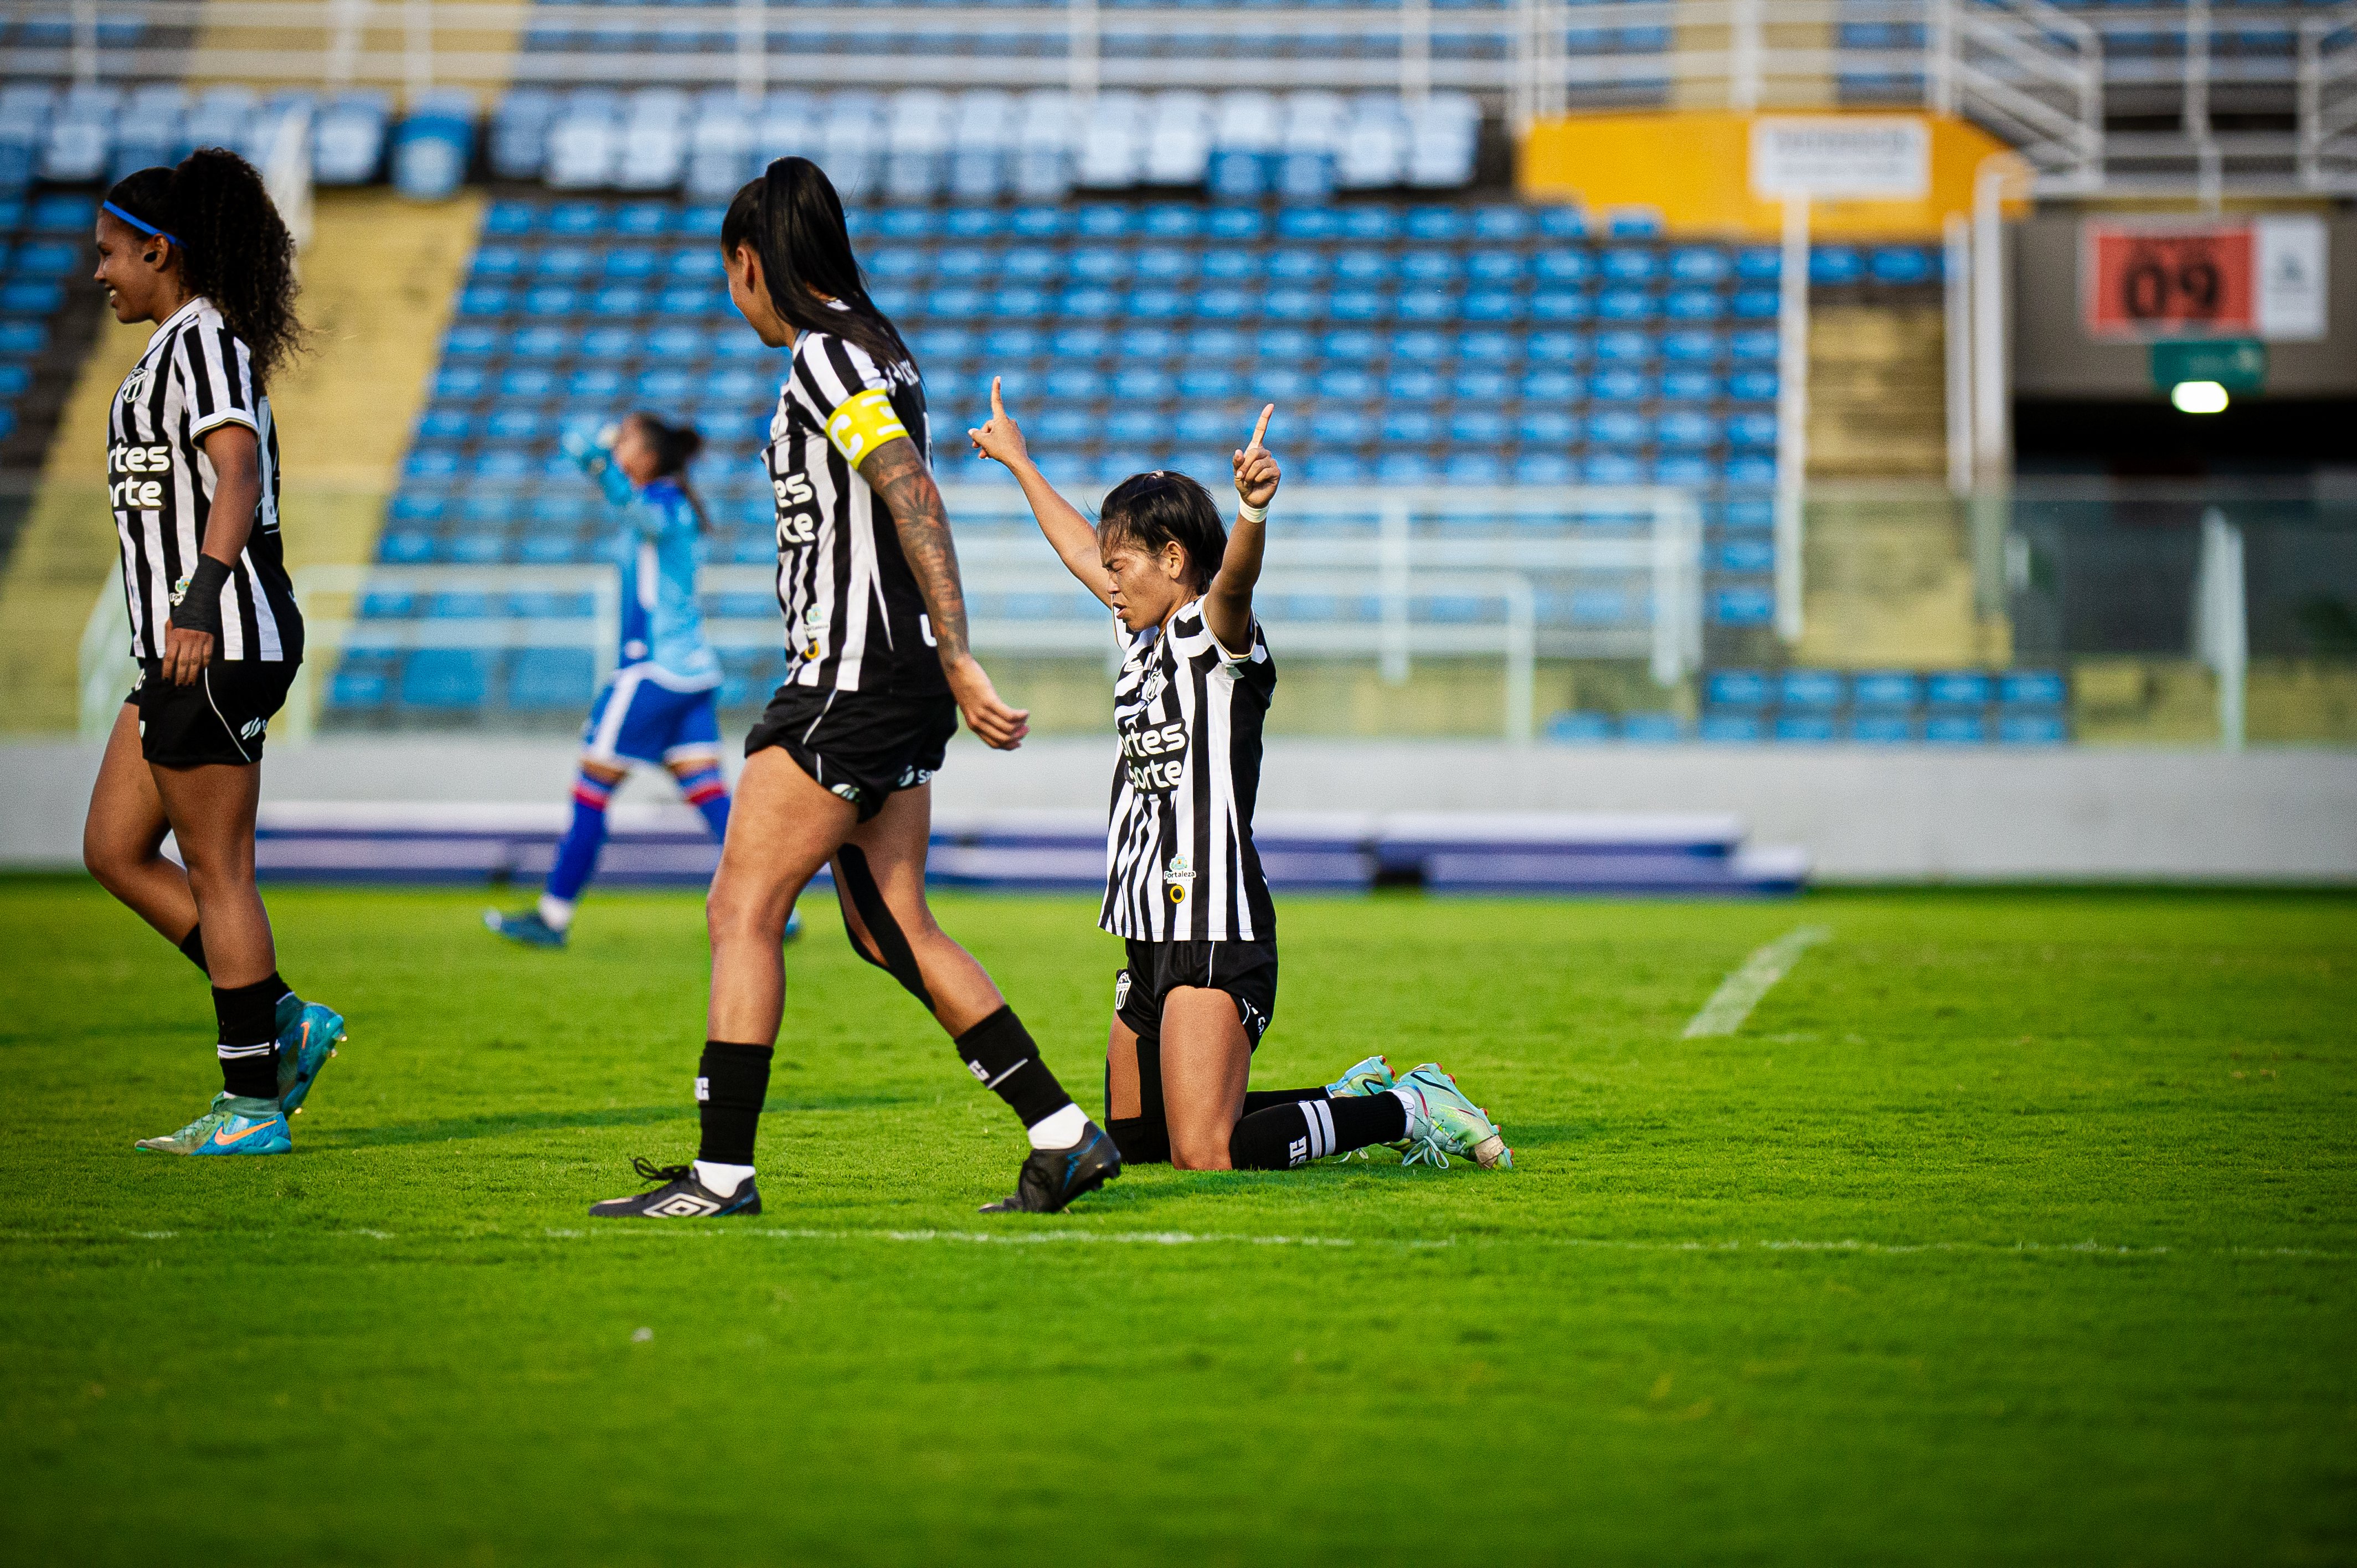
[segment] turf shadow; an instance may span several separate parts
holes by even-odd
[[[694,1117],[694,1106],[669,1105],[602,1110],[505,1112],[321,1131],[316,1137],[318,1146],[346,1148],[410,1145],[492,1137],[524,1132],[646,1125],[668,1122],[687,1122]]]

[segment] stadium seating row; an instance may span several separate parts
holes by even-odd
[[[1706,712],[1693,726],[1671,712],[1617,714],[1568,710],[1552,716],[1544,729],[1549,740],[1569,743],[1615,742],[1663,743],[1695,739],[1716,744],[1771,742],[1806,744],[2054,745],[2066,743],[2072,735],[2067,715],[2059,712],[1948,712],[1921,714],[1898,710],[1846,716],[1783,714],[1770,718],[1755,714]]]
[[[704,199],[725,198],[773,157],[798,154],[822,161],[847,201],[879,193],[895,201],[1056,199],[1075,188],[1200,187],[1228,198],[1321,198],[1338,189],[1463,188],[1473,180],[1480,113],[1470,95],[1445,91],[1411,102],[1389,93],[1105,91],[1084,102],[1058,88],[1017,94],[985,88],[953,93],[917,87],[887,95],[856,88],[823,94],[790,88],[751,102],[729,90],[577,88],[564,91],[522,86],[503,97],[490,124],[490,166],[498,178],[543,179],[554,189],[683,190]]]
[[[311,116],[315,181],[327,185],[365,183],[378,175],[392,113],[391,98],[382,93],[351,92],[323,99],[310,92],[280,92],[264,100],[251,88],[221,84],[195,93],[175,81],[125,87],[112,83],[59,84],[33,80],[0,85],[0,192],[21,190],[37,179],[52,184],[90,184],[119,178],[138,167],[176,162],[198,145],[224,145],[263,164],[287,115]],[[86,204],[78,221],[88,222]]]
[[[1582,711],[1559,712],[1545,725],[1548,737],[1563,742],[1670,741],[1694,737],[1715,742],[2006,744],[2052,745],[2069,739],[2069,681],[2054,670],[1868,671],[1719,669],[1704,673],[1701,716],[1691,727],[1674,713],[1640,713],[1619,715]]]

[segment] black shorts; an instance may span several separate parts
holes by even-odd
[[[217,660],[205,668],[192,685],[176,686],[164,678],[158,660],[141,660],[141,673],[126,701],[138,710],[143,757],[151,764],[169,768],[254,764],[262,758],[268,721],[282,709],[300,660]]]
[[[1204,941],[1162,942],[1125,940],[1127,965],[1115,978],[1115,1015],[1146,1046],[1158,1046],[1160,1018],[1169,991],[1189,986],[1224,991],[1233,1002],[1251,1044],[1255,1049],[1273,1017],[1278,973],[1277,953],[1274,942]]]
[[[745,750],[748,757],[772,746],[781,747],[814,781],[855,804],[861,822],[874,818],[892,793],[926,783],[941,768],[960,718],[955,702],[946,692],[912,695],[835,691],[782,684],[748,736]]]

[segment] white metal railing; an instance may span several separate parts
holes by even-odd
[[[398,86],[415,95],[439,83],[494,89],[515,81],[724,84],[753,96],[773,84],[1063,86],[1084,98],[1107,86],[1387,88],[1415,100],[1437,87],[1476,91],[1502,104],[1515,126],[1573,107],[1642,102],[1752,109],[1824,104],[1831,77],[1844,79],[1843,99],[1963,113],[2033,148],[2040,165],[2079,166],[2100,127],[2100,43],[2087,25],[2037,0],[1525,0],[1436,13],[1427,0],[1319,5],[1105,6],[1093,0],[1058,5],[798,4],[742,0],[674,5],[534,5],[414,0],[71,0],[72,42],[64,48],[11,45],[10,72],[114,79],[178,75],[188,68],[183,46],[115,39],[106,23],[205,29],[207,74],[267,83]],[[1836,28],[1873,23],[1920,30],[1921,40],[1878,48],[1842,44]],[[630,47],[656,33],[710,39],[709,49]],[[0,16],[55,16],[54,0],[4,0]],[[1224,40],[1233,48],[1154,53],[1149,47],[1172,38]],[[1630,29],[1656,35],[1660,48],[1629,46]],[[507,40],[524,29],[542,35],[520,49]],[[618,48],[578,47],[601,36]]]
[[[2357,190],[2357,5],[2351,5],[2330,16],[2307,19],[2301,23],[2298,48],[2298,169],[2301,184],[2314,190]]]
[[[1643,660],[1656,682],[1671,686],[1699,667],[1702,652],[1701,525],[1694,498],[1672,488],[1400,489],[1305,487],[1286,496],[1256,599],[1286,657],[1374,659],[1386,682],[1406,682],[1415,659],[1479,657],[1501,660],[1505,736],[1526,740],[1533,734],[1536,660],[1545,657]],[[278,727],[282,740],[308,736],[326,680],[342,652],[438,648],[587,650],[600,678],[610,669],[619,625],[617,575],[606,565],[333,565],[307,567],[294,575],[296,596],[307,610],[307,657]],[[1036,530],[1018,491],[1006,486],[953,485],[943,491],[955,520],[974,646],[984,654],[1118,659],[1104,611],[1071,581]],[[133,673],[119,584],[110,581],[95,601],[80,650],[82,730],[95,736],[110,726]],[[442,594],[587,596],[588,615],[517,616],[507,612],[455,618],[362,616],[362,595]],[[1543,624],[1540,596],[1601,583],[1641,596],[1630,614],[1606,625]],[[705,624],[714,646],[725,651],[776,650],[781,635],[775,613],[710,616]],[[699,584],[705,596],[770,595],[770,566],[707,565]],[[1331,601],[1336,615],[1297,616],[1289,601],[1305,596]],[[1017,614],[1006,604],[1017,596],[1039,601]]]

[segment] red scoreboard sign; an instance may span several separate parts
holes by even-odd
[[[2118,225],[2090,221],[2083,226],[2082,266],[2083,318],[2090,337],[2135,339],[2251,336],[2258,323],[2255,232],[2249,224]]]

